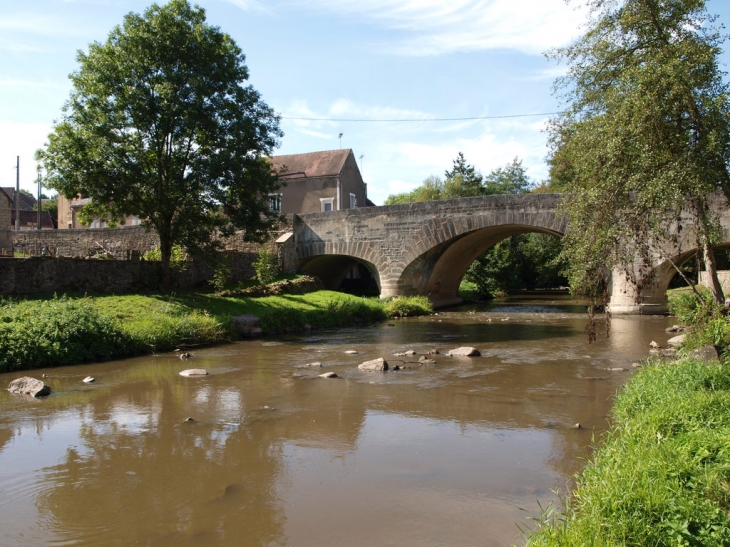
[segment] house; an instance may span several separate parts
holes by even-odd
[[[269,196],[272,210],[284,213],[306,213],[341,210],[374,205],[367,199],[367,185],[363,180],[354,155],[351,149],[346,149],[276,156],[270,158],[273,166],[283,184],[278,192]],[[58,194],[58,229],[100,228],[107,227],[104,221],[96,219],[90,225],[84,226],[78,221],[78,213],[89,202],[89,198],[67,198]],[[128,217],[125,221],[124,226],[134,226],[140,224],[139,217]]]
[[[31,211],[35,210],[36,199],[33,197],[22,192],[18,193],[19,200],[18,209],[22,211]],[[2,191],[7,195],[13,205],[13,210],[15,210],[15,188],[11,187],[2,187]]]
[[[0,192],[0,255],[12,254],[13,245],[12,244],[12,218],[11,214],[12,206],[12,201],[5,192]]]
[[[271,196],[271,209],[284,213],[308,213],[340,210],[373,205],[367,198],[367,187],[360,172],[354,155],[351,149],[336,150],[277,156],[271,158],[273,167],[284,184],[278,193]]]
[[[18,226],[20,231],[33,230],[38,230],[38,211],[18,210],[19,218]],[[55,224],[49,211],[41,211],[40,221],[41,221],[41,230],[51,230],[56,228]],[[14,228],[15,225],[16,211],[12,209],[11,216],[11,223]]]
[[[93,219],[90,225],[82,225],[78,218],[78,214],[85,205],[90,202],[90,198],[78,198],[69,199],[59,193],[57,197],[58,209],[58,229],[65,229],[106,228],[108,223],[100,219]],[[135,226],[141,224],[138,216],[130,216],[125,219],[124,226]]]

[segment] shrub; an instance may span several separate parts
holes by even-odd
[[[433,313],[433,308],[427,297],[423,296],[413,296],[411,297],[396,297],[385,301],[384,306],[385,312],[388,317],[408,317],[425,315],[429,315]]]
[[[63,297],[44,301],[17,301],[7,300],[0,302],[0,371],[4,372],[27,368],[66,365],[127,355],[133,351],[129,338],[117,327],[112,319],[100,316],[87,299],[71,300]]]
[[[279,272],[277,256],[265,247],[261,247],[258,253],[258,259],[252,264],[256,273],[256,278],[261,285],[266,285],[274,281]]]

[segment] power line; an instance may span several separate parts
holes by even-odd
[[[499,119],[514,118],[542,116],[559,114],[559,112],[548,112],[544,113],[524,114],[473,117],[449,118],[406,119],[353,119],[319,118],[299,117],[281,116],[281,119],[287,120],[308,121],[348,122],[432,122],[455,121],[467,121],[480,120]]]

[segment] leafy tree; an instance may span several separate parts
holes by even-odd
[[[409,192],[397,194],[389,195],[383,204],[390,205],[438,200],[447,198],[445,194],[444,183],[439,177],[432,175],[425,179],[422,185]],[[461,196],[452,196],[456,198]]]
[[[268,195],[280,186],[267,159],[282,136],[278,118],[251,86],[244,85],[249,76],[244,54],[229,35],[206,23],[204,10],[183,0],[172,0],[163,6],[153,5],[142,14],[128,13],[122,25],[113,29],[105,43],[91,43],[88,53],[78,52],[79,69],[71,75],[73,91],[45,147],[36,154],[48,173],[45,185],[69,197],[80,195],[93,199],[85,214],[117,220],[135,214],[159,234],[164,286],[169,283],[171,251],[175,243],[194,251],[215,246],[217,232],[225,236],[237,228],[245,228],[245,239],[257,240],[278,216],[270,211]]]
[[[649,265],[651,241],[670,241],[669,222],[679,221],[682,209],[690,214],[696,229],[697,245],[713,281],[712,294],[719,303],[724,297],[717,279],[712,246],[718,240],[718,222],[710,207],[710,195],[717,190],[730,190],[730,107],[728,88],[717,65],[722,38],[701,0],[586,0],[593,14],[586,33],[567,47],[554,51],[553,56],[568,63],[568,73],[555,84],[568,106],[549,127],[552,150],[552,168],[568,188],[564,208],[571,222],[565,241],[565,255],[569,260],[570,286],[575,291],[597,299],[613,268],[623,268],[639,287],[646,281],[643,268],[637,272],[626,264]]]
[[[516,194],[529,192],[534,185],[526,173],[526,169],[522,166],[522,162],[519,158],[515,158],[511,163],[493,170],[488,175],[484,177],[484,188],[483,193],[487,195],[498,194]]]
[[[420,186],[410,192],[389,195],[384,204],[389,205],[466,197],[473,197],[483,194],[482,177],[474,167],[466,163],[463,153],[459,152],[457,157],[453,162],[453,169],[445,171],[445,180],[433,175],[428,177]]]
[[[482,195],[484,192],[482,175],[476,170],[474,166],[467,164],[462,152],[459,152],[457,157],[453,162],[453,166],[451,170],[445,171],[445,187],[452,189],[447,191],[449,197],[469,197]]]
[[[41,209],[43,211],[48,211],[53,218],[57,219],[58,213],[58,205],[57,196],[50,198],[44,198],[42,193],[41,200],[42,198]]]

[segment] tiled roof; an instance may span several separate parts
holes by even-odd
[[[20,220],[19,225],[22,227],[32,226],[33,228],[37,227],[37,211],[20,210]],[[55,227],[49,211],[41,211],[41,225],[42,229],[54,229]],[[11,224],[15,225],[15,210],[11,210]]]
[[[324,151],[299,154],[275,156],[271,158],[273,166],[276,171],[285,170],[280,175],[281,177],[290,178],[304,177],[309,178],[331,176],[335,176],[340,173],[348,156],[351,152],[351,149],[341,149],[339,150]]]
[[[36,200],[32,197],[22,193],[19,193],[20,199],[19,210],[32,211],[34,208]],[[15,188],[11,187],[3,187],[2,189],[4,192],[10,199],[12,202],[15,192]]]

